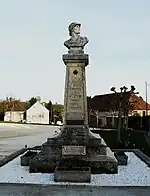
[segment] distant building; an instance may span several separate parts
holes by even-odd
[[[29,108],[26,112],[26,123],[39,124],[49,124],[49,110],[42,104],[38,101],[36,103]]]
[[[24,120],[24,111],[14,111],[12,112],[10,111],[6,112],[5,111],[4,120],[6,122],[23,122]]]
[[[120,93],[109,93],[111,94],[97,95],[92,98],[90,97],[87,98],[88,105],[89,117],[89,119],[91,115],[94,116],[99,119],[99,123],[103,126],[105,126],[110,122],[108,122],[110,118],[113,119],[112,121],[111,119],[111,123],[114,124],[114,119],[118,117],[119,105],[120,97]],[[130,108],[129,109],[129,116],[144,116],[146,112],[146,103],[142,98],[137,96],[136,94],[128,92],[126,92],[122,101],[124,107],[127,107],[127,104]],[[150,104],[147,103],[147,112],[149,116],[150,114]]]
[[[18,100],[14,100],[10,101],[1,101],[0,104],[0,112],[1,120],[7,122],[23,122],[25,119],[25,112],[28,106],[29,105],[25,102],[22,102]]]

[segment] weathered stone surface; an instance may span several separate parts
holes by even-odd
[[[70,24],[68,28],[69,32],[70,37],[71,36],[69,40],[65,41],[64,44],[69,50],[68,53],[75,54],[81,54],[85,52],[83,51],[85,46],[88,42],[88,41],[87,37],[81,37],[80,34],[80,28],[81,24],[79,23],[74,22]]]
[[[72,182],[90,182],[91,180],[91,171],[90,167],[78,167],[74,168],[62,167],[56,167],[54,174],[54,180],[57,182],[69,182],[67,181]]]
[[[75,167],[79,166],[83,167],[91,167],[91,172],[94,173],[117,173],[117,169],[118,163],[115,157],[114,158],[114,153],[109,149],[103,139],[98,137],[93,136],[88,129],[89,128],[85,128],[77,126],[76,127],[70,126],[71,127],[68,126],[62,130],[62,133],[55,138],[48,138],[47,142],[42,145],[42,152],[37,155],[30,160],[30,172],[43,172],[41,173],[50,172],[54,172],[54,171],[57,166],[59,167],[63,166],[68,167],[74,166]],[[76,146],[85,145],[86,147],[86,155],[62,155],[62,146],[66,146],[68,145]]]
[[[85,68],[88,64],[88,60],[89,58],[87,54],[84,54],[84,46],[88,43],[88,39],[85,37],[81,37],[80,34],[80,28],[81,24],[79,23],[74,22],[69,25],[68,29],[69,31],[70,39],[65,42],[64,44],[69,50],[68,54],[63,55],[63,60],[66,65],[66,76],[65,83],[64,104],[64,119],[63,124],[66,125],[88,125],[87,103],[86,86],[85,72]]]
[[[77,54],[64,54],[62,57],[63,61],[65,64],[66,65],[69,63],[84,63],[84,64],[86,67],[89,63],[89,55],[87,54],[79,54],[81,55]]]
[[[88,124],[87,105],[86,90],[85,71],[85,67],[87,63],[88,59],[88,56],[83,54],[84,55],[67,55],[62,58],[65,62],[67,66],[66,67],[66,75],[65,86],[64,105],[64,126],[65,124],[72,125],[86,125]],[[82,60],[81,62],[81,58],[82,56]]]
[[[21,156],[20,160],[21,158],[21,166],[29,166],[29,162],[32,157],[38,154],[36,153],[38,152],[32,151],[28,151],[22,156]]]

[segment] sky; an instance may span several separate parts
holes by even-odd
[[[148,0],[93,0],[95,1],[79,0],[74,1],[68,0],[0,0],[0,85],[0,99],[4,99],[7,96],[12,96],[17,99],[26,100],[33,96],[40,96],[43,101],[53,100],[51,102],[63,103],[65,76],[65,66],[62,60],[62,55],[68,52],[63,43],[69,38],[68,31],[68,25],[73,21],[82,23],[81,30],[81,36],[87,36],[90,42],[85,46],[85,53],[89,54],[89,64],[86,69],[87,87],[87,96],[93,96],[99,94],[109,93],[112,86],[115,86],[117,90],[123,85],[129,87],[135,84],[136,90],[145,99],[145,84],[146,80],[150,84],[150,1]],[[148,84],[148,100],[150,103],[150,87]]]

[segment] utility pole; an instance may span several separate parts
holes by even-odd
[[[146,90],[145,88],[146,92],[146,112],[145,113],[147,117],[148,114],[148,106],[147,101],[148,97],[147,99],[147,93],[148,83],[146,81],[145,84]]]
[[[146,110],[145,115],[148,116],[148,87],[150,84],[149,85],[146,81],[145,83],[145,86],[146,90],[145,88],[146,92]],[[148,123],[148,131],[149,129],[148,134],[149,136],[150,134],[150,119],[148,118],[147,117]]]

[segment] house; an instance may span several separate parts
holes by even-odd
[[[38,101],[36,103],[29,108],[26,112],[26,123],[39,124],[49,124],[49,110],[42,104]]]
[[[92,98],[90,97],[87,98],[88,106],[89,116],[96,116],[99,120],[101,125],[106,126],[107,123],[108,125],[108,121],[111,117],[112,124],[116,123],[114,121],[116,117],[118,117],[119,106],[120,98],[120,93],[109,93],[111,94],[97,95]],[[124,108],[124,109],[128,109],[128,115],[131,116],[138,116],[136,115],[144,116],[146,111],[146,103],[142,98],[137,96],[135,93],[127,92],[126,92],[123,97],[122,100],[122,104]],[[150,114],[150,106],[147,102],[147,112],[149,116]]]
[[[1,118],[0,120],[7,122],[23,122],[25,119],[25,112],[28,106],[29,105],[25,102],[22,102],[18,100],[4,100],[6,101],[1,101],[0,104],[0,118]]]

